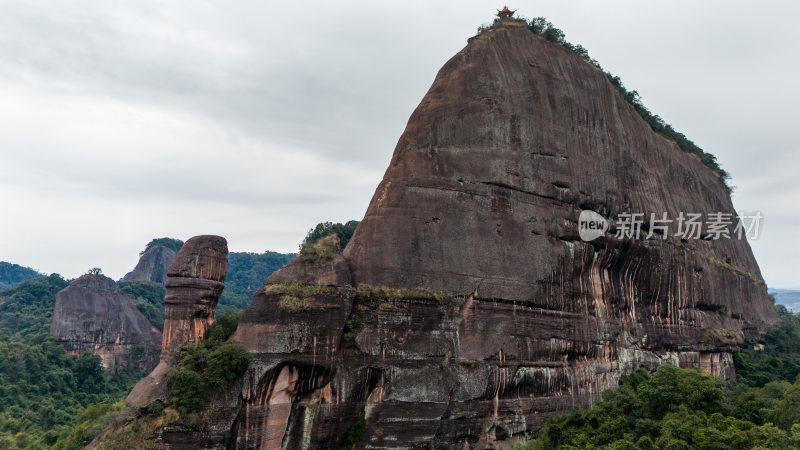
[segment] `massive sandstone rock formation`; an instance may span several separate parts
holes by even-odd
[[[127,281],[140,280],[157,282],[164,284],[167,280],[167,271],[176,255],[176,251],[161,245],[157,245],[147,250],[143,253],[134,269],[123,277],[120,281]]]
[[[338,448],[362,416],[366,427],[356,446],[375,448],[484,448],[536,432],[550,415],[591,404],[626,371],[668,363],[701,368],[727,378],[733,376],[731,352],[776,317],[748,243],[736,240],[616,239],[611,233],[590,243],[579,240],[576,222],[582,209],[591,209],[612,218],[621,213],[734,213],[728,193],[717,176],[697,159],[653,131],[598,70],[576,55],[510,22],[480,34],[442,68],[426,96],[413,114],[365,216],[343,254],[302,256],[271,276],[242,317],[233,341],[253,352],[254,360],[243,378],[218,391],[193,426],[172,425],[159,434],[163,443],[180,448]]]
[[[84,275],[71,283],[56,295],[56,302],[50,331],[71,355],[89,351],[99,355],[107,372],[113,373],[121,369],[138,366],[147,371],[152,369],[158,363],[161,346],[162,335],[134,305],[129,297],[119,289],[114,281],[102,275]]]
[[[223,289],[227,270],[228,249],[226,240],[218,236],[205,235],[193,237],[184,244],[172,262],[167,273],[165,304],[165,317],[161,358],[157,367],[134,387],[127,400],[129,405],[143,405],[156,400],[166,401],[166,372],[173,367],[183,345],[189,342],[199,344],[204,338],[207,330],[214,322],[216,315],[216,307]]]

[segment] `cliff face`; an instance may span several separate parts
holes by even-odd
[[[134,269],[123,277],[120,281],[131,281],[135,280],[152,281],[164,284],[167,280],[167,271],[176,255],[176,252],[169,248],[159,245],[151,248],[142,254],[137,264]]]
[[[102,275],[84,275],[74,281],[66,288],[57,294],[51,330],[54,337],[72,354],[79,354],[85,351],[89,351],[99,355],[106,370],[112,372],[137,365],[146,371],[152,369],[158,361],[160,352],[162,335],[141,313],[127,296],[119,289],[114,281]]]
[[[577,56],[523,28],[509,25],[486,31],[442,67],[427,95],[413,114],[365,216],[343,254],[321,259],[302,256],[271,276],[242,317],[233,340],[255,354],[246,376],[216,392],[198,424],[170,426],[159,435],[165,444],[182,448],[336,448],[363,415],[366,427],[356,446],[376,448],[486,448],[536,432],[550,415],[589,405],[623,373],[668,363],[701,368],[723,377],[733,377],[732,354],[748,335],[777,319],[746,240],[616,239],[611,233],[589,243],[578,238],[577,220],[581,210],[591,209],[611,219],[623,212],[660,214],[735,212],[721,181],[702,163],[650,129],[601,72]]]
[[[220,236],[196,236],[186,242],[175,257],[167,272],[165,303],[165,318],[161,357],[159,363],[151,373],[137,384],[127,398],[128,405],[141,406],[156,400],[166,401],[166,374],[176,361],[184,344],[191,342],[197,345],[204,339],[207,330],[214,322],[216,315],[216,307],[223,289],[227,270],[227,241]]]
[[[165,317],[162,359],[171,359],[177,357],[182,346],[188,342],[198,343],[204,336],[208,328],[214,321],[216,314],[216,307],[223,289],[227,271],[227,262],[228,252],[226,239],[216,236],[196,236],[185,243],[172,263],[167,274],[165,302]]]

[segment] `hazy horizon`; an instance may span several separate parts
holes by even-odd
[[[397,2],[309,2],[303,6],[242,3],[140,2],[124,5],[96,1],[82,7],[54,2],[0,2],[0,152],[0,198],[4,213],[0,222],[0,260],[74,278],[96,266],[116,280],[132,269],[147,241],[161,236],[185,240],[196,234],[220,234],[228,239],[230,251],[294,253],[308,230],[320,221],[361,220],[410,115],[429,88],[437,72],[502,5],[483,2],[430,2],[420,5]],[[544,16],[565,32],[568,41],[583,45],[604,67],[640,93],[646,106],[718,159],[736,187],[732,200],[738,212],[761,211],[764,216],[760,238],[750,244],[770,288],[800,289],[794,241],[800,218],[800,189],[795,182],[800,157],[793,146],[795,107],[800,101],[800,63],[793,57],[800,49],[794,24],[800,5],[713,1],[660,4],[628,1],[543,2],[508,4],[525,17]]]

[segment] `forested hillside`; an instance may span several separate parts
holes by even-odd
[[[747,349],[735,356],[738,381],[728,386],[702,372],[665,366],[652,376],[641,370],[621,379],[620,387],[606,392],[602,401],[590,409],[554,418],[527,448],[798,448],[800,441],[800,316],[778,305],[782,321],[763,336],[763,349],[755,342],[747,342]],[[130,388],[143,374],[136,371],[121,374],[111,381],[104,378],[99,358],[90,354],[74,357],[67,354],[48,332],[56,292],[67,286],[67,281],[57,274],[24,282],[0,295],[0,448],[81,448],[112,419]],[[120,282],[122,289],[138,302],[154,308],[160,303],[163,322],[163,287],[156,282]],[[250,265],[260,255],[249,255],[239,262]],[[263,260],[261,266],[249,276],[266,267],[270,264]]]
[[[727,387],[720,381],[695,369],[681,369],[671,366],[663,366],[652,376],[641,370],[621,378],[619,387],[605,392],[602,401],[586,411],[577,411],[550,419],[537,438],[523,448],[530,449],[572,448],[649,449],[795,449],[800,448],[800,323],[800,314],[793,314],[779,304],[778,309],[783,321],[765,333],[763,350],[756,342],[746,342],[746,350],[734,355],[738,380]]]
[[[227,312],[243,310],[249,306],[254,294],[264,283],[267,277],[294,258],[297,254],[284,254],[268,251],[260,254],[256,253],[234,252],[229,253],[227,274],[225,282],[225,287],[218,306],[218,315],[222,315]]]
[[[770,289],[769,291],[775,298],[776,304],[781,304],[785,306],[790,310],[796,312],[800,312],[800,290],[778,289]]]
[[[61,276],[53,275],[23,282],[16,287],[0,293],[0,448],[81,448],[106,424],[110,413],[121,408],[121,401],[132,386],[142,375],[138,370],[119,374],[112,380],[106,380],[98,356],[88,353],[75,357],[68,355],[49,333],[56,293],[69,284]]]
[[[24,281],[43,276],[42,274],[32,269],[15,264],[4,262],[0,262],[0,290],[13,287]]]

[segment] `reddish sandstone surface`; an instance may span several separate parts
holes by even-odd
[[[128,404],[137,406],[147,404],[156,400],[166,401],[166,375],[169,369],[174,366],[183,345],[190,343],[197,345],[203,340],[208,329],[214,322],[216,315],[216,307],[223,289],[227,270],[227,240],[218,236],[205,235],[194,237],[186,242],[175,257],[167,273],[168,277],[166,284],[164,329],[161,356],[158,366],[146,377],[137,384],[127,398]]]
[[[243,315],[233,341],[251,351],[255,358],[242,378],[215,392],[199,423],[170,425],[159,436],[160,441],[175,448],[338,448],[363,414],[366,428],[358,442],[358,448],[481,448],[501,446],[535,433],[551,415],[590,405],[605,389],[616,385],[620,375],[640,367],[652,369],[666,363],[702,368],[721,377],[733,377],[732,352],[777,317],[746,240],[616,239],[611,233],[588,244],[578,237],[577,219],[582,209],[590,209],[612,219],[621,213],[735,213],[728,193],[715,173],[671,141],[655,133],[598,70],[578,56],[510,22],[483,33],[445,64],[410,120],[364,218],[344,252],[323,258],[302,256],[269,278]],[[176,328],[165,335],[165,351],[171,345],[167,335],[196,336],[190,317],[195,308],[181,302],[172,319]]]
[[[51,327],[51,334],[73,355],[88,351],[99,355],[107,372],[113,373],[119,370],[137,366],[149,372],[158,362],[161,346],[162,335],[135,306],[129,297],[119,289],[114,281],[102,275],[85,275],[73,281],[63,290],[57,293],[55,307]]]

